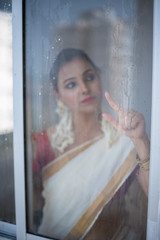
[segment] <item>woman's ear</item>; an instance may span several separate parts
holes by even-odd
[[[56,91],[54,89],[53,93],[54,97],[58,100],[60,100],[60,94]]]

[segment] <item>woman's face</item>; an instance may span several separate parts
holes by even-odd
[[[102,93],[100,80],[95,70],[88,61],[84,60],[80,58],[76,58],[67,63],[62,67],[61,68],[58,73],[58,80],[57,84],[58,88],[58,92],[57,96],[62,102],[68,106],[72,113],[79,112],[89,112],[94,112],[100,108],[102,96]]]

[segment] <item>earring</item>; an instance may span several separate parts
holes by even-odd
[[[57,103],[56,114],[57,112],[60,117],[64,117],[65,114],[67,110],[66,111],[66,107],[62,101],[58,100]]]

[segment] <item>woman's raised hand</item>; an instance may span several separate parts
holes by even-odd
[[[118,115],[118,120],[114,119],[113,116],[107,113],[103,113],[102,116],[107,120],[120,132],[126,135],[132,139],[130,140],[143,139],[145,136],[146,138],[145,126],[145,122],[144,118],[142,114],[137,112],[133,110],[126,110],[121,107],[113,100],[108,92],[107,93],[106,91],[105,96],[110,106]]]
[[[145,121],[143,115],[133,110],[126,110],[119,106],[111,97],[107,91],[105,95],[108,102],[112,109],[117,112],[118,116],[118,120],[114,119],[111,115],[107,113],[103,113],[102,116],[112,124],[117,130],[126,135],[131,139],[134,144],[135,149],[138,155],[140,160],[144,161],[148,161],[148,157],[150,154],[150,142],[145,130]],[[140,168],[139,172],[137,173],[137,177],[147,197],[148,194],[149,172],[150,171],[145,171]]]

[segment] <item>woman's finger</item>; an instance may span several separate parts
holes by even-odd
[[[124,112],[124,125],[123,123],[122,128],[125,130],[129,130],[134,128],[135,126],[134,124],[133,126],[133,121],[132,121],[135,116],[135,112],[131,111],[126,111],[128,112]]]
[[[114,127],[118,130],[119,125],[118,121],[114,119],[111,115],[107,113],[103,113],[102,115],[107,121],[108,119],[108,123],[109,121],[112,125]]]
[[[118,113],[122,110],[120,106],[111,98],[110,94],[106,91],[105,94],[105,96],[108,102],[112,109],[116,111]]]

